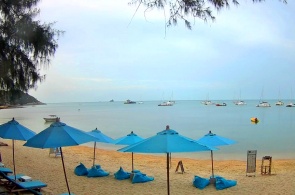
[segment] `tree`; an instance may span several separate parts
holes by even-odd
[[[206,21],[210,20],[214,22],[215,18],[212,13],[211,6],[219,11],[223,8],[230,8],[230,4],[238,6],[239,4],[238,0],[131,0],[130,4],[138,5],[137,10],[140,6],[144,6],[148,10],[156,8],[165,10],[165,7],[169,7],[169,11],[170,13],[169,18],[167,22],[167,26],[176,25],[179,19],[184,21],[185,25],[188,29],[192,29],[191,23],[187,17],[191,17],[194,19],[198,18],[206,22]],[[261,2],[266,0],[251,0],[254,2]],[[287,0],[278,0],[286,3],[287,3]]]
[[[41,75],[39,71],[44,66],[50,64],[50,59],[55,53],[58,46],[57,41],[58,38],[63,32],[52,28],[54,23],[43,24],[39,21],[32,20],[39,14],[40,10],[35,7],[40,0],[1,0],[0,3],[0,89],[10,93],[15,95],[20,91],[26,92],[30,89],[37,87],[37,82],[41,82],[45,79],[45,75]]]

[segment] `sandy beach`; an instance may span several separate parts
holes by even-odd
[[[124,170],[131,171],[131,154],[97,148],[96,153],[96,164],[100,164],[103,170],[110,172],[110,176],[97,178],[89,178],[82,176],[75,176],[74,171],[75,167],[81,162],[88,168],[92,167],[93,157],[93,148],[82,146],[63,147],[64,159],[71,192],[77,195],[98,195],[102,194],[143,195],[167,194],[166,163],[165,153],[161,156],[134,154],[134,167],[149,176],[153,176],[156,180],[146,183],[132,184],[130,179],[119,181],[114,178],[114,173],[122,166]],[[268,194],[278,194],[295,195],[295,159],[273,159],[272,175],[261,175],[260,172],[261,159],[257,159],[256,177],[246,177],[246,161],[236,161],[230,160],[214,161],[214,166],[215,174],[231,180],[236,180],[238,185],[224,190],[216,190],[215,186],[211,184],[202,190],[196,188],[191,184],[195,175],[206,178],[209,178],[211,174],[211,160],[199,160],[184,158],[174,158],[172,153],[172,166],[170,170],[170,193],[175,195],[190,194]],[[41,192],[46,195],[56,195],[67,192],[65,180],[62,167],[62,162],[60,157],[49,156],[49,149],[38,149],[21,146],[26,142],[20,141],[15,141],[16,173],[23,173],[35,179],[39,179],[49,185]],[[6,167],[13,169],[12,160],[12,144],[11,140],[4,140],[0,140],[9,146],[0,146],[2,161]],[[183,163],[185,172],[184,174],[175,172],[176,166],[181,159]]]

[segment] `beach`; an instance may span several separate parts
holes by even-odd
[[[92,167],[93,159],[93,148],[85,146],[72,146],[63,148],[64,161],[69,184],[72,193],[76,195],[98,195],[102,194],[143,195],[156,195],[167,194],[166,159],[166,155],[156,155],[134,154],[134,168],[146,174],[155,178],[154,181],[144,183],[132,184],[130,179],[124,180],[115,180],[114,173],[119,170],[120,166],[127,171],[131,171],[131,153],[122,153],[114,150],[100,149],[96,148],[96,164],[100,164],[103,170],[110,172],[110,176],[95,178],[90,178],[83,176],[75,176],[74,171],[75,167],[82,163],[88,168]],[[256,164],[257,164],[255,177],[250,177],[246,176],[246,170],[247,162],[238,160],[214,160],[214,174],[228,179],[237,181],[237,185],[227,189],[217,191],[213,183],[201,190],[193,186],[192,182],[195,175],[205,178],[209,178],[211,174],[211,160],[203,160],[184,158],[174,158],[172,153],[172,165],[170,169],[170,194],[174,195],[191,194],[275,194],[273,195],[281,194],[291,195],[295,194],[295,159],[272,159],[272,175],[261,175],[260,172],[261,159],[257,159]],[[49,149],[40,149],[27,147],[23,146],[24,141],[15,141],[15,151],[16,173],[22,173],[49,185],[41,190],[44,195],[56,195],[67,192],[67,188],[63,171],[61,158],[53,155],[49,155]],[[13,169],[12,160],[12,144],[11,140],[1,139],[2,142],[8,144],[8,146],[0,146],[2,161],[6,167]],[[175,172],[179,160],[183,161],[184,173],[179,172]]]

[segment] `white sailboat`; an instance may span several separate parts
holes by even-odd
[[[207,105],[214,105],[214,104],[210,99],[209,101],[209,96],[207,93],[207,97],[206,100],[202,101],[202,104]]]
[[[293,97],[292,91],[292,87],[291,90],[291,98],[290,102],[285,106],[288,107],[295,107],[295,105],[292,101]]]
[[[241,92],[240,90],[240,95],[238,100],[233,103],[236,105],[240,105],[238,106],[245,105],[246,105],[246,101],[245,103],[242,99],[241,101]]]
[[[284,102],[280,100],[280,89],[279,91],[279,95],[278,98],[279,96],[278,100],[275,105],[277,106],[281,106],[284,105]]]
[[[257,107],[271,107],[271,105],[266,101],[264,101],[262,100],[263,96],[263,89],[262,92],[261,98],[259,102],[256,106]]]
[[[170,100],[166,101],[162,101],[162,102],[157,105],[159,106],[173,106],[175,102]],[[164,98],[164,94],[163,92],[163,96]],[[163,98],[162,97],[162,99],[163,99]]]

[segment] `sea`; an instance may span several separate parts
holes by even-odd
[[[243,160],[247,161],[249,149],[257,152],[256,158],[260,159],[264,156],[272,156],[273,160],[278,159],[295,159],[295,107],[286,107],[287,102],[282,106],[275,106],[276,100],[268,100],[272,107],[256,107],[260,100],[245,100],[247,105],[238,106],[229,100],[213,101],[217,103],[226,103],[227,106],[204,105],[200,100],[179,100],[172,106],[157,106],[161,101],[144,101],[143,104],[126,104],[122,101],[106,102],[86,102],[64,103],[49,103],[45,105],[36,105],[22,106],[21,108],[3,109],[0,110],[0,124],[4,124],[14,118],[21,124],[37,133],[49,127],[51,123],[46,123],[43,118],[53,114],[58,116],[62,122],[69,126],[74,127],[86,132],[97,129],[114,140],[133,132],[144,139],[155,135],[159,132],[165,129],[166,125],[180,134],[195,140],[198,140],[210,131],[219,136],[237,141],[234,145],[221,146],[214,153],[214,160]],[[211,158],[210,152],[195,152],[191,153],[177,153],[171,155],[174,157],[198,159],[206,160]],[[97,143],[98,148],[117,150],[125,146],[102,143]],[[255,123],[250,122],[252,117],[258,118],[259,122]],[[85,143],[86,146],[93,147],[93,143]],[[156,155],[165,156],[165,154],[153,154]]]

